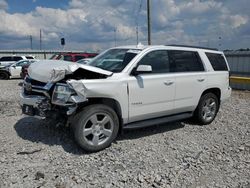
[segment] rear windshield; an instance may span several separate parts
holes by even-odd
[[[211,63],[212,66],[215,71],[228,71],[228,69],[225,59],[222,54],[210,53],[206,53],[206,55]]]

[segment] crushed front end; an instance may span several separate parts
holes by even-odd
[[[34,116],[38,116],[44,118],[56,118],[54,119],[62,118],[66,118],[74,113],[78,106],[77,102],[84,102],[84,99],[79,99],[79,97],[73,89],[65,82],[52,83],[52,82],[45,83],[30,78],[27,75],[25,79],[24,79],[22,91],[20,95],[21,100],[22,112],[27,115]]]

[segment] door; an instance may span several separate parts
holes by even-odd
[[[20,61],[12,65],[11,65],[9,70],[11,75],[11,77],[16,78],[20,78],[20,74],[21,72],[22,66],[28,63],[28,61],[24,60],[22,61]]]
[[[196,108],[201,95],[204,90],[206,81],[206,73],[202,62],[198,52],[192,51],[169,50],[169,58],[171,70],[175,75],[176,92],[175,97],[175,103],[174,105],[175,109],[175,113],[179,113],[183,112],[192,111]]]
[[[173,74],[169,74],[169,67],[168,54],[166,50],[155,50],[157,51],[152,51],[147,54],[141,59],[137,65],[150,65],[152,68],[152,72],[148,73],[140,74],[136,76],[131,75],[128,81],[129,97],[129,122],[143,120],[163,116],[170,114],[174,107],[175,83],[175,78]]]

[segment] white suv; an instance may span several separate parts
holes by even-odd
[[[219,109],[221,102],[230,97],[231,89],[229,86],[229,69],[224,53],[214,49],[180,46],[140,46],[128,46],[113,48],[106,51],[96,57],[87,65],[78,64],[62,61],[43,61],[30,65],[28,72],[29,76],[24,81],[21,97],[22,108],[24,114],[33,115],[49,118],[53,117],[62,122],[66,121],[74,130],[75,139],[82,148],[89,151],[97,151],[108,147],[117,136],[119,130],[126,128],[130,129],[143,127],[193,117],[195,117],[199,124],[210,124],[214,119]]]

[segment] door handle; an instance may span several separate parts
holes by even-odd
[[[202,82],[206,79],[196,79],[200,82]]]
[[[173,84],[175,82],[171,81],[166,81],[163,83],[167,86],[169,86]]]

